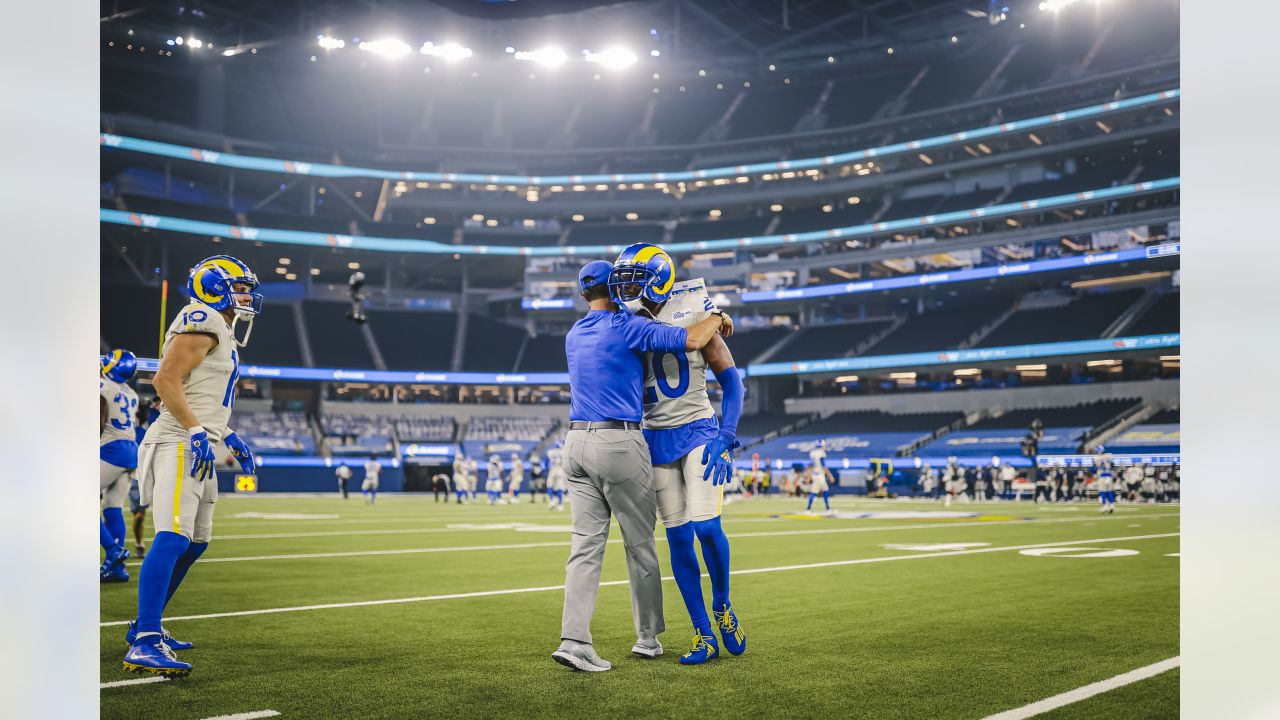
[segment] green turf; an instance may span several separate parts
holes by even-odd
[[[799,500],[757,500],[725,506],[735,569],[776,568],[732,577],[733,599],[748,635],[748,653],[688,669],[674,662],[688,644],[687,617],[673,582],[664,583],[667,656],[647,661],[629,655],[633,637],[626,585],[603,587],[593,625],[597,650],[616,666],[604,674],[573,673],[548,659],[559,641],[561,590],[219,618],[165,621],[173,635],[198,643],[182,656],[196,665],[186,680],[101,690],[102,716],[189,719],[272,708],[295,718],[476,716],[481,717],[682,717],[688,714],[756,717],[981,718],[1178,655],[1178,568],[1176,536],[1103,542],[1099,539],[1178,533],[1178,508],[1125,505],[1113,516],[1099,517],[1094,506],[956,505],[952,510],[985,512],[992,520],[779,518],[803,508]],[[352,498],[223,497],[218,506],[215,539],[166,612],[167,617],[562,585],[570,514],[548,512],[544,506],[437,505],[430,498],[385,496],[372,508]],[[1177,675],[1166,674],[1057,711],[1055,717],[1120,717],[1162,717],[1177,713]],[[1002,547],[1064,542],[1141,551],[1137,556],[1093,559],[1022,556],[1016,550],[952,555],[883,548],[886,543],[982,543]],[[101,621],[124,621],[135,613],[136,583],[101,588]],[[102,627],[102,681],[133,678],[120,670],[124,627]],[[943,510],[940,505],[844,500],[837,507],[847,511]],[[218,559],[448,548],[453,551],[211,562]],[[609,545],[603,580],[626,580],[622,547]],[[879,558],[903,559],[806,569],[776,569],[784,566]],[[287,520],[238,516],[247,513],[290,513],[333,517]],[[510,522],[552,527],[546,533],[483,526]],[[657,532],[664,573],[670,574],[661,530]]]

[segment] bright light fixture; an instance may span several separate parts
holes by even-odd
[[[420,49],[420,54],[441,58],[450,63],[471,57],[473,53],[471,49],[452,42],[441,45],[436,45],[432,42],[428,41],[423,44]]]
[[[360,42],[359,49],[365,51],[390,59],[394,60],[402,58],[410,52],[411,48],[407,43],[395,38],[386,38],[374,41],[368,41]]]
[[[334,38],[324,35],[317,36],[318,45],[322,48],[328,50],[337,49],[341,49],[345,47],[345,40],[338,38]]]
[[[529,51],[516,51],[513,56],[519,60],[529,61],[547,67],[557,67],[564,64],[567,60],[567,54],[563,49],[555,46],[549,46],[537,50]]]
[[[621,69],[634,64],[637,60],[636,54],[627,48],[614,46],[603,50],[597,53],[586,52],[585,57],[587,62],[597,63],[612,69]]]

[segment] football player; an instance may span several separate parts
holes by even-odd
[[[456,448],[453,464],[453,487],[457,504],[463,504],[466,491],[467,483],[466,477],[468,468],[468,463],[461,446]]]
[[[808,502],[806,513],[812,514],[812,506],[816,496],[821,495],[824,503],[826,512],[831,513],[829,498],[829,480],[831,476],[825,465],[826,452],[824,439],[818,439],[809,453],[811,460],[809,471],[810,482],[809,487]]]
[[[492,454],[489,459],[487,470],[487,478],[485,488],[487,493],[489,506],[497,504],[502,492],[503,487],[502,474],[502,466],[500,456],[496,454]]]
[[[129,493],[132,477],[137,467],[138,448],[134,426],[138,402],[137,394],[127,383],[135,376],[137,368],[136,356],[128,350],[117,349],[100,359],[100,492],[103,504],[100,521],[100,542],[105,552],[105,558],[100,570],[100,582],[127,582],[129,578],[124,562],[130,555],[125,547],[126,527],[123,515],[124,502]]]
[[[512,452],[510,458],[512,464],[510,473],[508,477],[508,489],[511,499],[511,503],[516,504],[520,504],[520,498],[521,486],[523,482],[523,463],[518,453]]]
[[[364,464],[365,476],[362,483],[361,491],[365,498],[367,504],[374,504],[376,501],[376,495],[379,488],[379,476],[383,465],[378,461],[376,453],[372,453]]]
[[[163,610],[211,539],[217,488],[213,443],[222,442],[246,474],[254,473],[255,465],[250,447],[227,426],[234,403],[239,361],[238,348],[243,348],[251,335],[254,318],[261,312],[263,297],[257,290],[259,280],[244,263],[223,254],[202,261],[190,271],[186,291],[193,300],[180,311],[165,334],[159,366],[153,384],[164,405],[159,417],[148,429],[140,449],[138,466],[142,504],[152,507],[156,534],[141,568],[138,586],[138,618],[130,624],[125,640],[131,645],[122,662],[126,671],[181,676],[191,673],[192,665],[178,660],[173,651],[191,648],[192,644],[173,639],[160,624]],[[248,322],[243,339],[236,337],[236,323]]]
[[[745,636],[729,598],[730,548],[720,520],[725,487],[733,473],[732,451],[738,446],[736,433],[743,406],[744,387],[729,350],[721,337],[716,336],[700,350],[682,353],[649,352],[645,357],[643,432],[652,460],[658,509],[666,530],[674,577],[695,629],[691,650],[678,659],[684,665],[702,664],[720,654],[705,607],[695,540],[700,544],[712,587],[712,614],[727,652],[737,656],[746,651]],[[608,280],[612,300],[634,314],[645,314],[657,321],[687,328],[713,313],[728,317],[714,306],[701,279],[675,283],[675,267],[669,255],[656,245],[638,242],[621,251]],[[722,388],[722,418],[718,423],[705,388],[708,367]],[[632,652],[652,658],[663,653],[656,639],[651,647],[637,643]],[[731,325],[721,333],[731,335]]]
[[[1100,513],[1105,514],[1113,514],[1115,502],[1114,479],[1109,466],[1104,466],[1099,471],[1097,475],[1097,486],[1098,496],[1101,506]]]
[[[547,474],[548,509],[564,512],[564,498],[567,485],[566,475],[563,465],[563,442],[555,442],[547,452],[548,469]]]

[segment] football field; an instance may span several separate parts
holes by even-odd
[[[615,666],[607,673],[574,673],[549,659],[558,639],[571,513],[549,512],[545,505],[436,504],[430,496],[383,496],[372,507],[353,497],[222,496],[217,505],[215,538],[166,611],[166,629],[197,647],[178,656],[196,666],[189,678],[159,681],[123,672],[125,622],[135,616],[137,565],[130,559],[131,582],[101,587],[101,717],[194,720],[219,716],[300,718],[539,717],[732,717],[987,718],[1179,656],[1179,507],[1122,504],[1113,515],[1099,516],[1096,504],[953,504],[841,499],[834,504],[842,517],[805,517],[803,499],[750,500],[725,506],[725,524],[732,546],[732,599],[747,636],[748,652],[684,668],[675,659],[688,649],[692,629],[670,573],[664,534],[656,528],[664,576],[665,656],[649,661],[628,652],[634,639],[620,533],[612,529],[593,629],[597,651]],[[1116,682],[1062,699],[1041,718],[1170,718],[1179,713],[1176,660],[1131,683]],[[1027,709],[1003,717],[1028,717]]]

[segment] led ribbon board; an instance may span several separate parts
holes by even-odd
[[[695,181],[764,173],[808,170],[999,136],[1015,132],[1022,132],[1137,108],[1162,104],[1180,98],[1179,88],[953,133],[819,157],[682,171],[542,176],[403,171],[246,156],[100,132],[100,146],[239,169],[333,178],[367,178],[411,182],[436,182],[541,186],[572,184],[642,183]]]
[[[624,245],[528,246],[456,245],[421,239],[343,235],[291,230],[241,226],[100,208],[100,220],[107,223],[168,231],[272,243],[410,254],[449,254],[527,256],[614,256],[623,249]],[[873,234],[988,218],[994,219],[1028,211],[1061,208],[1090,202],[1131,197],[1180,187],[1180,177],[1173,177],[1150,181],[958,211],[801,233],[672,243],[663,247],[669,253],[748,248],[763,248],[868,236]]]

